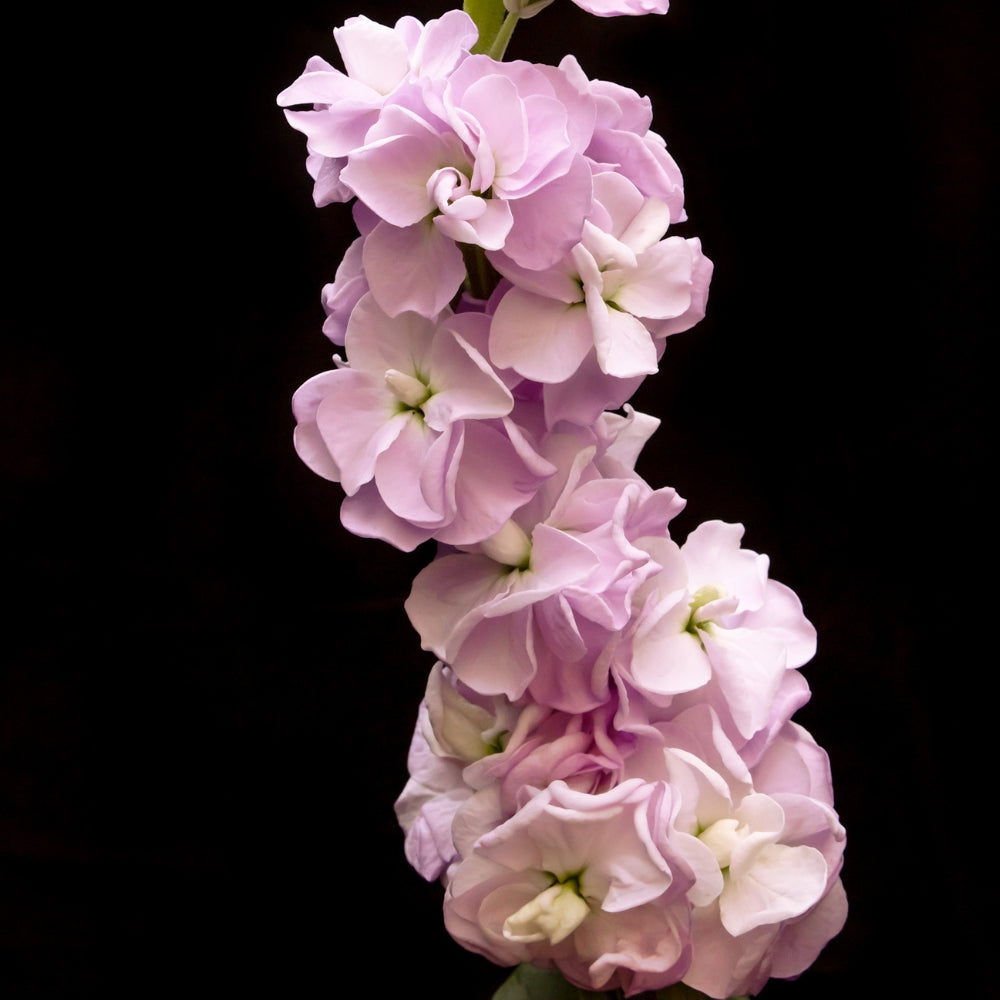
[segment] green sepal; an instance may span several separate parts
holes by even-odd
[[[529,964],[522,963],[515,968],[513,972],[494,994],[492,1000],[607,1000],[608,994],[602,992],[598,993],[584,990],[568,982],[558,971],[540,969]]]
[[[463,9],[474,21],[479,31],[479,39],[471,51],[475,54],[488,53],[496,40],[498,36],[506,14],[506,10],[502,0],[464,0]]]

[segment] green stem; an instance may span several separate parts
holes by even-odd
[[[475,54],[486,54],[498,61],[502,59],[514,29],[519,18],[519,14],[508,14],[502,0],[464,0],[463,9],[474,21],[479,33],[478,41],[471,51]]]
[[[511,37],[519,19],[518,13],[511,13],[505,18],[487,54],[495,60],[500,61],[502,60]]]

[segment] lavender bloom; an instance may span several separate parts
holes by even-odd
[[[366,132],[377,120],[382,107],[406,84],[444,77],[466,56],[479,35],[471,17],[457,9],[423,25],[411,16],[402,17],[392,29],[362,16],[350,18],[333,33],[347,71],[343,73],[316,55],[307,62],[304,74],[278,95],[277,102],[284,107],[313,104],[312,111],[285,111],[289,123],[307,136],[308,170],[315,181],[314,198],[317,206],[348,200],[354,192],[339,177],[349,153],[364,143]]]
[[[454,868],[445,899],[445,923],[450,933],[463,945],[505,966],[527,961],[544,968],[557,968],[569,981],[587,990],[623,989],[628,996],[677,982],[689,963],[688,927],[689,909],[683,894],[692,882],[685,866],[672,852],[665,819],[673,803],[668,785],[635,779],[597,796],[576,792],[559,780],[529,800],[511,819],[477,841],[473,853]]]
[[[502,419],[512,408],[514,399],[473,344],[484,339],[487,318],[480,314],[445,315],[436,323],[410,312],[391,319],[381,311],[369,293],[354,307],[345,337],[350,364],[314,377],[298,390],[292,402],[298,423],[295,440],[300,457],[317,473],[342,484],[347,495],[342,508],[342,521],[357,535],[381,538],[407,551],[431,537],[454,544],[472,544],[492,535],[554,470],[515,433],[512,439]]]
[[[564,383],[573,375],[592,351],[603,374],[626,380],[656,372],[659,356],[658,337],[688,328],[701,318],[713,265],[702,253],[698,239],[662,238],[671,221],[668,204],[642,195],[638,188],[622,175],[606,171],[594,177],[595,205],[583,228],[582,239],[556,267],[543,271],[520,268],[501,253],[489,254],[491,262],[514,286],[498,301],[490,336],[490,359],[500,368],[511,368],[527,378],[544,383]],[[673,326],[665,329],[661,322],[670,320]]]
[[[580,450],[562,475],[564,486],[543,520],[533,521],[526,506],[500,533],[479,546],[479,551],[444,554],[418,574],[405,607],[425,647],[449,664],[462,681],[482,694],[502,694],[514,701],[526,694],[543,704],[569,712],[585,712],[606,703],[611,696],[609,681],[613,649],[633,616],[633,596],[659,566],[637,541],[648,534],[665,535],[667,523],[684,505],[673,489],[653,490],[640,479],[609,480],[601,478],[592,464],[593,449]],[[544,488],[534,504],[544,506]]]
[[[767,578],[767,557],[739,547],[744,527],[711,520],[694,529],[682,547],[667,539],[656,541],[651,550],[662,570],[650,579],[641,596],[645,606],[636,617],[629,647],[615,662],[623,680],[650,702],[677,709],[694,701],[710,701],[738,740],[746,741],[770,724],[786,672],[802,666],[815,654],[816,631],[805,617],[797,597],[788,587]]]
[[[454,297],[466,273],[459,242],[505,252],[526,267],[549,267],[577,241],[592,198],[591,173],[583,151],[590,139],[594,112],[593,101],[576,90],[559,70],[523,62],[498,63],[485,56],[470,56],[442,83],[400,93],[365,134],[365,143],[352,151],[339,176],[380,220],[365,240],[364,260],[371,288],[382,308],[392,316],[409,309],[431,317]]]
[[[846,903],[839,877],[846,835],[834,809],[827,757],[804,729],[789,722],[758,766],[748,769],[710,708],[700,704],[663,727],[665,772],[680,804],[672,819],[674,829],[697,838],[706,860],[692,864],[699,882],[687,893],[694,904],[692,915],[693,961],[683,981],[719,1000],[735,995],[758,993],[769,977],[790,978],[802,973],[846,920]]]
[[[614,706],[583,715],[555,711],[530,700],[514,704],[502,696],[481,696],[463,684],[439,661],[431,671],[411,744],[408,763],[410,778],[396,803],[397,817],[406,834],[405,849],[410,862],[428,881],[442,876],[454,862],[469,855],[477,839],[514,815],[521,804],[555,780],[563,780],[578,791],[597,793],[618,785],[624,761],[637,741],[629,734],[615,734],[609,725]]]

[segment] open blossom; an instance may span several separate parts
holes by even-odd
[[[660,727],[665,745],[663,762],[678,805],[671,821],[675,830],[695,837],[705,858],[696,861],[687,841],[685,854],[698,880],[688,894],[695,906],[692,913],[693,961],[683,981],[714,998],[757,993],[771,976],[788,979],[801,973],[845,923],[846,904],[839,878],[846,835],[835,812],[827,758],[804,729],[789,723],[756,768],[748,769],[709,707],[701,704],[681,714],[674,722]],[[661,773],[647,763],[645,774]]]
[[[575,791],[558,780],[528,801],[512,818],[478,840],[471,855],[455,867],[445,898],[445,922],[450,933],[464,946],[506,966],[525,961],[546,968],[557,968],[569,981],[589,991],[622,988],[627,996],[676,983],[688,965],[688,908],[683,894],[692,882],[685,865],[673,856],[664,819],[672,805],[670,787],[663,783],[648,783],[635,779],[597,796]]]
[[[527,267],[544,267],[554,262],[577,241],[592,198],[591,170],[582,152],[589,142],[594,114],[593,101],[577,90],[559,70],[523,62],[501,63],[479,55],[469,57],[438,87],[427,86],[383,108],[359,147],[351,151],[340,178],[379,219],[365,241],[364,262],[375,297],[390,316],[409,309],[432,316],[451,300],[466,275],[459,243],[504,252]],[[393,280],[378,281],[381,275],[393,275]]]
[[[450,666],[464,683],[482,694],[502,694],[514,701],[526,693],[544,705],[571,712],[588,711],[608,701],[611,654],[633,614],[633,594],[658,567],[646,551],[631,541],[650,534],[664,535],[669,522],[685,505],[673,489],[653,490],[639,478],[604,479],[593,464],[594,448],[579,449],[572,434],[551,439],[542,452],[553,459],[555,446],[565,447],[569,455],[555,462],[559,470],[496,536],[472,551],[441,555],[417,575],[405,607],[424,645]]]
[[[661,571],[648,579],[641,597],[645,606],[637,616],[627,652],[615,663],[621,677],[648,701],[677,709],[693,700],[708,700],[743,740],[749,740],[773,720],[772,709],[782,691],[786,672],[802,666],[816,653],[816,631],[804,615],[798,598],[788,587],[767,578],[768,558],[740,547],[743,526],[710,520],[697,527],[680,548],[670,539],[649,542]]]
[[[431,670],[407,760],[410,777],[396,804],[397,817],[406,834],[405,847],[409,861],[428,881],[439,877],[457,860],[469,856],[477,839],[514,815],[522,802],[558,779],[576,790],[595,794],[617,785],[626,759],[638,741],[630,734],[616,733],[611,726],[613,706],[584,714],[558,712],[531,700],[514,703],[502,696],[481,696],[463,684],[439,661]]]
[[[362,16],[350,18],[333,32],[347,72],[343,73],[316,55],[309,60],[303,75],[277,96],[279,106],[313,104],[313,110],[285,112],[289,123],[307,136],[307,167],[315,181],[314,200],[318,206],[349,199],[354,192],[339,178],[349,152],[364,144],[366,131],[376,122],[383,106],[406,84],[444,77],[467,55],[479,35],[473,21],[464,11],[452,10],[425,25],[409,15],[399,19],[393,29]]]
[[[317,473],[342,484],[347,495],[342,508],[342,521],[358,535],[381,538],[405,550],[433,537],[455,544],[475,543],[493,534],[530,496],[542,478],[554,470],[515,433],[512,439],[502,419],[512,410],[512,396],[473,344],[484,339],[487,319],[479,314],[447,315],[436,323],[410,312],[390,319],[367,294],[353,310],[345,337],[350,364],[314,377],[298,390],[292,402],[298,422],[295,441],[300,456]]]
[[[616,172],[604,171],[594,176],[594,209],[583,226],[582,239],[557,266],[543,271],[520,268],[501,253],[489,254],[491,262],[514,285],[497,304],[490,337],[490,358],[499,368],[511,368],[528,378],[545,383],[564,383],[592,351],[602,373],[623,380],[656,372],[659,356],[657,339],[691,327],[702,318],[713,264],[701,253],[700,241],[673,236],[662,239],[671,221],[669,205],[657,199],[645,197],[631,181]]]

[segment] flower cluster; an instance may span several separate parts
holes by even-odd
[[[305,134],[316,205],[351,201],[359,234],[323,292],[326,336],[346,353],[294,394],[295,448],[309,468],[343,487],[342,522],[350,531],[407,550],[434,539],[438,553],[415,580],[405,608],[424,648],[435,655],[409,757],[410,779],[396,805],[409,861],[427,880],[443,879],[445,924],[456,941],[500,964],[550,967],[584,989],[640,993],[681,981],[716,998],[757,991],[770,976],[795,977],[809,965],[846,918],[839,874],[846,835],[835,813],[826,755],[791,717],[810,695],[798,669],[814,655],[815,634],[792,590],[768,578],[768,559],[742,547],[742,526],[709,520],[678,544],[669,524],[685,503],[673,489],[651,487],[635,471],[636,458],[658,422],[627,405],[638,385],[658,368],[667,336],[690,329],[704,316],[712,267],[697,239],[673,234],[685,217],[681,173],[652,122],[650,102],[628,88],[589,78],[571,55],[555,66],[500,61],[477,50],[478,27],[466,12],[453,10],[425,24],[406,16],[390,27],[356,16],[334,31],[344,72],[316,56],[279,99],[292,126]],[[601,16],[666,11],[665,1],[578,2]],[[511,18],[531,16],[549,4],[504,1]]]

